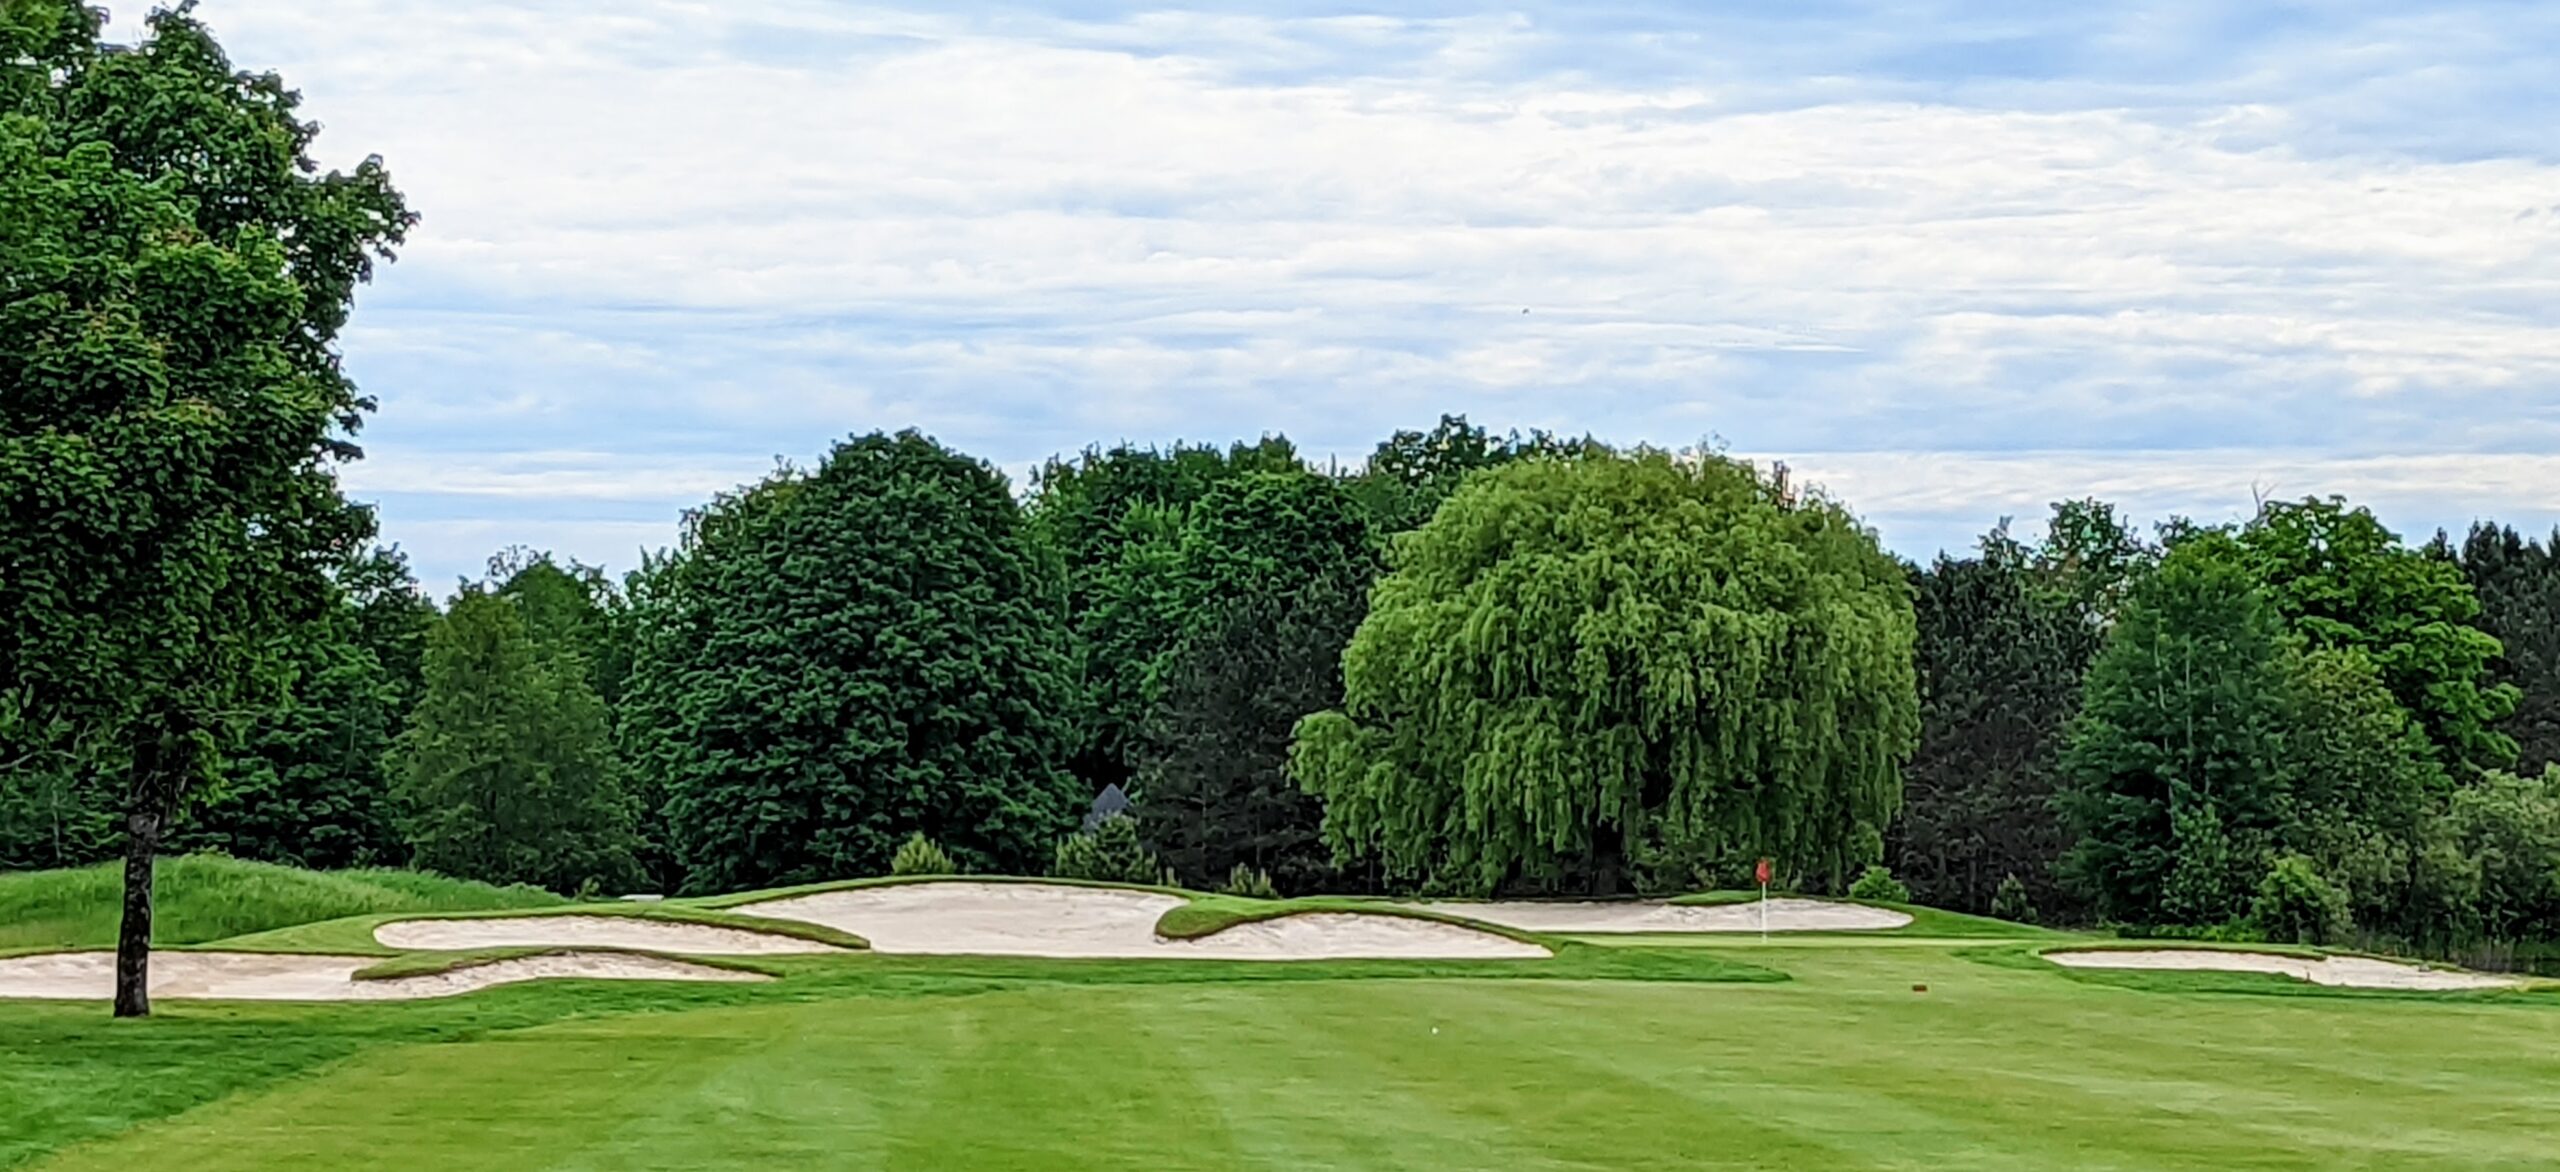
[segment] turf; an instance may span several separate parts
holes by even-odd
[[[381,869],[321,872],[207,856],[161,859],[155,870],[154,942],[165,945],[199,944],[278,928],[358,915],[533,908],[565,904],[563,897],[528,887],[501,887],[414,872]],[[113,947],[121,912],[121,863],[77,869],[0,874],[0,951]]]
[[[757,987],[551,983],[417,1005],[176,1009],[149,1023],[111,1023],[93,1007],[0,1005],[0,1164],[92,1139],[42,1166],[60,1172],[172,1164],[200,1171],[366,1167],[583,1169],[766,1168],[1561,1169],[2542,1168],[2560,1116],[2560,1003],[2548,998],[2263,996],[2094,982],[2031,958],[2032,942],[1899,940],[1867,949],[1840,938],[1663,948],[1566,946],[1554,961],[1503,964],[1096,962],[865,956],[771,959],[786,979]]]

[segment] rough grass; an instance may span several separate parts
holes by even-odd
[[[382,869],[319,872],[212,856],[188,856],[160,859],[155,872],[154,943],[171,946],[200,944],[284,927],[357,915],[538,908],[565,905],[563,897],[530,887],[502,887],[417,872]],[[0,874],[0,951],[113,948],[122,907],[122,864],[113,863],[78,869]]]
[[[867,888],[933,883],[972,883],[1064,886],[1148,892],[1190,899],[1201,899],[1205,893],[1158,885],[1114,883],[1109,881],[1030,876],[964,874],[938,875],[883,876],[826,881],[710,896],[689,897],[666,901],[675,905],[717,910],[806,895]]]
[[[48,1172],[133,1169],[560,1168],[1305,1169],[1921,1169],[2545,1169],[2560,1112],[2560,1007],[2521,999],[2281,998],[2125,989],[1954,956],[1966,948],[2026,954],[2031,943],[1860,947],[1837,940],[1677,949],[1570,949],[1549,963],[1268,965],[861,956],[790,958],[771,985],[525,985],[443,1002],[337,1007],[183,1007],[149,1023],[111,1023],[98,1007],[0,1006],[0,1164],[59,1151]],[[1788,970],[1795,980],[1753,984],[1668,980],[1504,978],[1575,971],[1599,952],[1683,972],[1740,955]]]

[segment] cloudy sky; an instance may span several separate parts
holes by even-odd
[[[1905,554],[1963,547],[1998,518],[2093,492],[2143,515],[2239,516],[2256,494],[2348,493],[2417,534],[2488,515],[2543,529],[2560,520],[2560,5],[2544,3],[2107,4],[1628,0],[1480,5],[865,5],[821,0],[205,0],[201,10],[243,66],[281,70],[324,126],[324,163],[383,154],[425,223],[360,304],[345,352],[381,409],[346,480],[435,584],[518,542],[621,568],[672,538],[680,509],[856,431],[917,427],[1014,472],[1095,441],[1223,440],[1282,430],[1312,454],[1355,460],[1386,432],[1462,411],[1479,422],[1778,457],[1846,499]]]

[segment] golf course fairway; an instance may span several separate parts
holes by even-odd
[[[784,979],[757,986],[527,985],[423,1004],[307,1006],[170,1005],[148,1022],[112,1022],[96,1007],[0,1002],[0,1162],[49,1170],[544,1169],[1745,1169],[2549,1168],[2560,1121],[2560,1002],[2540,993],[2428,995],[2322,991],[2262,974],[2072,973],[2033,957],[2030,944],[1903,938],[1866,944],[1838,937],[1567,949],[1551,979],[1430,975],[1469,968],[1391,963],[1290,965],[873,956],[774,960]]]

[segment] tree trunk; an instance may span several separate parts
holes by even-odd
[[[119,927],[115,973],[114,1017],[140,1017],[150,1015],[149,980],[150,951],[153,932],[155,860],[179,795],[195,764],[193,727],[182,720],[172,720],[157,734],[144,737],[135,749],[127,805],[123,911]]]
[[[162,804],[151,799],[144,782],[135,785],[135,806],[127,811],[123,909],[118,936],[115,973],[114,1017],[140,1017],[150,1015],[148,984],[152,930],[154,866],[163,828]]]

